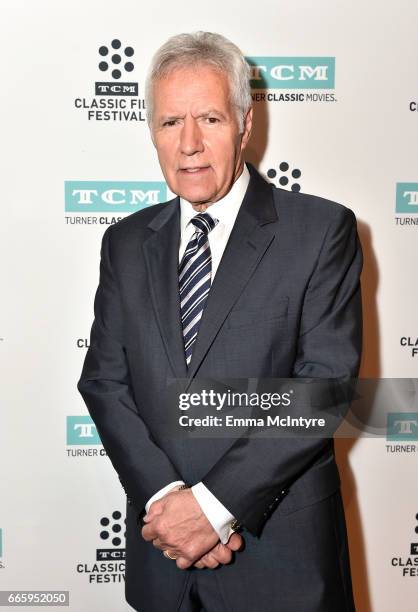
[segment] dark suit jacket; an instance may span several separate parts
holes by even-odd
[[[338,494],[339,478],[331,441],[317,438],[294,440],[252,438],[181,440],[164,436],[162,425],[168,411],[161,394],[169,378],[317,377],[331,378],[357,375],[361,349],[361,302],[359,278],[363,261],[352,210],[321,198],[274,188],[250,166],[251,180],[210,291],[188,373],[186,368],[180,320],[178,288],[179,198],[139,211],[107,229],[102,241],[100,281],[95,300],[95,314],[90,344],[78,386],[127,495],[126,593],[129,603],[143,611],[175,611],[192,570],[181,570],[141,537],[139,520],[147,500],[164,485],[181,478],[192,485],[201,480],[242,524],[246,547],[231,564],[211,572],[234,610],[296,610],[301,611],[351,609],[343,511]],[[240,604],[234,603],[231,593],[240,593]]]

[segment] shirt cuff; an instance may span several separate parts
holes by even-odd
[[[178,480],[180,481],[174,481],[170,483],[155,493],[148,501],[145,506],[146,513],[148,513],[150,507],[153,502],[156,501],[162,497],[170,490],[176,486],[185,484],[184,481]]]
[[[192,492],[201,507],[202,510],[211,524],[213,528],[218,534],[220,539],[223,544],[227,543],[234,530],[231,526],[231,523],[235,518],[209,490],[202,482],[200,482],[190,488]]]

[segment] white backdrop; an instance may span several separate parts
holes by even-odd
[[[418,128],[418,57],[416,45],[417,5],[406,0],[379,2],[324,0],[320,3],[258,0],[254,5],[215,0],[209,5],[177,1],[134,2],[15,0],[2,3],[1,38],[1,240],[2,284],[0,344],[3,377],[0,440],[0,589],[70,590],[70,609],[79,612],[128,610],[123,600],[123,540],[124,494],[108,459],[104,457],[76,385],[85,353],[98,274],[100,239],[109,222],[143,205],[165,200],[165,184],[148,134],[142,106],[145,72],[152,54],[171,34],[202,29],[220,32],[238,44],[248,57],[270,58],[274,65],[292,66],[281,75],[293,76],[291,89],[283,79],[265,93],[327,94],[335,100],[256,102],[257,129],[248,157],[264,173],[290,179],[285,189],[298,182],[302,190],[347,204],[357,215],[365,257],[363,280],[365,331],[362,376],[416,377],[418,351],[411,352],[418,335],[417,314],[416,255],[418,206],[411,203],[418,188],[418,170],[415,146]],[[411,544],[418,542],[417,452],[402,452],[418,438],[416,425],[409,439],[389,448],[386,439],[340,440],[337,445],[348,524],[355,595],[359,612],[416,611],[418,556],[411,554]],[[82,107],[111,100],[131,106],[137,115],[106,120]],[[94,95],[97,83],[137,83],[137,95]],[[318,82],[320,58],[335,58],[335,87],[330,81]],[[114,54],[122,54],[120,80],[98,66]],[[297,66],[299,56],[314,70],[301,82]],[[113,561],[95,561],[102,549],[113,550]],[[97,52],[102,45],[109,49],[105,57]],[[123,68],[127,60],[135,64],[132,71]],[[418,406],[404,408],[418,416]],[[112,50],[111,42],[120,40],[121,46]],[[292,178],[293,170],[300,170],[300,178]],[[289,170],[279,170],[284,161]]]

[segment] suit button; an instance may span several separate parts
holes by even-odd
[[[129,497],[127,497],[127,501],[128,505],[131,505],[132,503],[132,499]]]

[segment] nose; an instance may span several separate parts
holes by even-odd
[[[181,152],[187,156],[191,156],[204,150],[204,148],[201,131],[197,121],[192,117],[186,116],[181,132],[180,139],[180,144]]]

